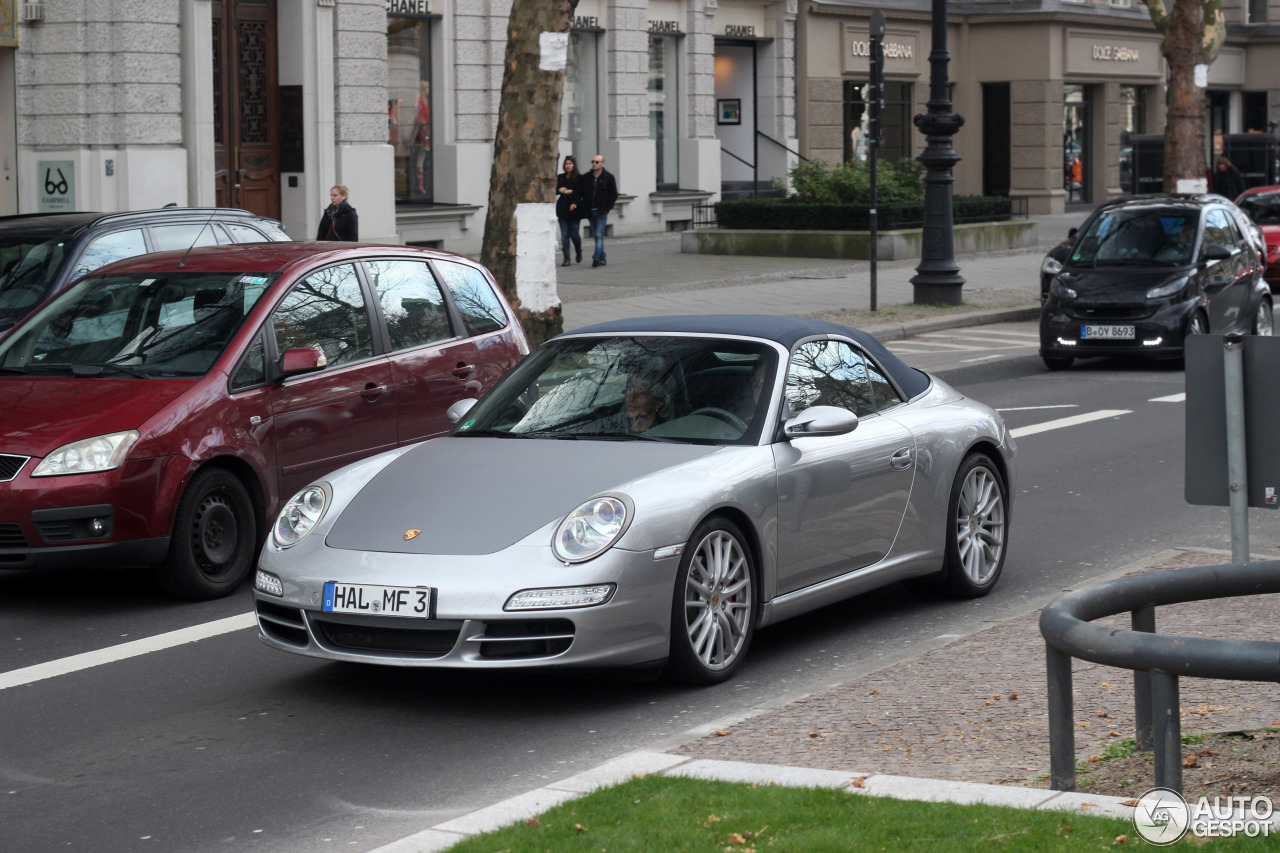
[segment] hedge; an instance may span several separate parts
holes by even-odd
[[[870,227],[870,205],[806,203],[793,199],[761,198],[723,201],[714,204],[718,227],[727,229],[868,231]],[[1012,200],[1001,196],[958,196],[953,199],[953,219],[954,223],[1001,221],[1009,220],[1012,215]],[[904,204],[900,205],[878,205],[878,230],[922,228],[924,217],[924,204]]]

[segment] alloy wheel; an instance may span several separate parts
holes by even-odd
[[[732,665],[742,653],[749,634],[753,605],[753,592],[749,562],[741,544],[734,535],[722,530],[714,530],[699,543],[690,564],[684,597],[685,625],[690,646],[702,665],[709,670],[720,670]]]
[[[957,510],[956,527],[957,546],[962,568],[969,581],[976,585],[983,585],[999,567],[1006,536],[1004,497],[1000,485],[992,471],[979,465],[969,472],[960,492]]]
[[[1273,336],[1273,312],[1271,304],[1265,298],[1260,301],[1255,317],[1254,326],[1254,334],[1260,336]]]

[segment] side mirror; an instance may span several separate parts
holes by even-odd
[[[818,405],[805,410],[798,415],[786,421],[783,426],[784,436],[789,439],[818,436],[837,436],[851,433],[858,426],[858,415],[840,407]]]
[[[1234,254],[1231,249],[1227,247],[1219,245],[1210,245],[1205,250],[1204,255],[1205,261],[1218,261],[1228,259]]]
[[[464,418],[467,413],[471,410],[478,401],[474,398],[467,398],[457,401],[450,406],[445,414],[451,424],[456,424]]]
[[[1078,227],[1071,227],[1068,232],[1068,239],[1073,239],[1077,235],[1078,231]]]
[[[279,371],[283,378],[317,371],[326,366],[328,360],[321,349],[309,347],[287,349],[279,360]]]

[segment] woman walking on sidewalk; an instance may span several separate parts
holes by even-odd
[[[570,266],[570,243],[572,242],[578,263],[582,261],[581,220],[583,216],[581,201],[581,189],[582,177],[577,168],[575,159],[571,154],[564,157],[563,170],[557,177],[556,186],[556,213],[562,237],[563,266]]]

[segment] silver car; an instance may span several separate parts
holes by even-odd
[[[662,667],[675,680],[703,685],[728,679],[743,662],[756,629],[895,581],[959,597],[981,597],[995,587],[1006,557],[1014,479],[1015,444],[998,413],[903,363],[865,332],[792,316],[651,317],[599,325],[555,338],[536,350],[480,401],[454,404],[452,434],[365,459],[309,486],[288,501],[262,551],[254,587],[261,639],[280,650],[335,660],[436,667]]]

